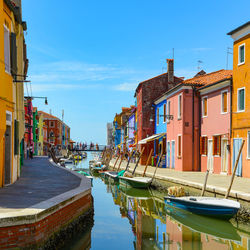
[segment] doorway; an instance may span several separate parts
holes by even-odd
[[[11,160],[12,160],[11,140],[12,136],[11,135],[11,126],[7,125],[6,124],[5,141],[5,153],[4,170],[4,185],[7,185],[11,183]]]
[[[221,161],[222,159],[221,166],[221,173],[227,173],[228,171],[228,152],[227,148],[228,140],[226,139],[222,139],[221,144]]]
[[[213,172],[213,141],[214,140],[210,139],[208,141],[208,153],[207,166],[207,170],[210,170],[208,171]]]

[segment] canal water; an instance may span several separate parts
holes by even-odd
[[[138,249],[177,249],[245,249],[250,250],[250,229],[249,225],[243,225],[239,224],[235,221],[222,221],[179,211],[166,207],[163,200],[164,194],[155,190],[124,189],[123,187],[108,180],[102,180],[99,176],[95,176],[93,180],[92,194],[94,199],[94,226],[85,232],[75,236],[75,238],[64,249],[78,250],[83,249],[109,249],[121,250]],[[77,164],[74,168],[88,169],[89,163],[94,154],[88,153],[88,157]]]

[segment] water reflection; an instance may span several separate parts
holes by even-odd
[[[227,221],[222,221],[192,214],[184,211],[166,207],[163,199],[164,194],[153,190],[127,189],[111,182],[107,179],[101,181],[100,178],[95,178],[92,192],[94,197],[95,215],[95,223],[91,233],[91,249],[147,249],[231,249],[250,249],[250,233],[239,230]],[[86,242],[86,236],[74,240],[71,246],[75,245],[74,249],[89,249],[83,247]],[[75,168],[88,168],[88,161],[84,160]]]

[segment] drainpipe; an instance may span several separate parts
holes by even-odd
[[[231,151],[232,147],[231,139],[232,137],[232,97],[233,85],[232,83],[233,79],[231,79],[230,82],[230,125],[229,140],[229,147],[230,145],[229,150],[230,155],[229,166],[228,173],[231,173],[231,155],[232,149]]]
[[[195,88],[196,87],[192,86],[192,171],[194,171],[194,94]]]
[[[198,93],[198,104],[199,102],[198,106],[199,110],[198,112],[199,116],[199,122],[198,120],[199,124],[199,139],[201,136],[201,99],[199,91]],[[198,171],[201,171],[201,159],[200,150],[199,151],[198,149],[199,160]],[[198,141],[199,149],[200,149],[201,145],[200,144],[200,138]]]

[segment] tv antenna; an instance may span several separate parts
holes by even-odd
[[[201,65],[203,62],[204,61],[198,60],[197,62],[198,66],[197,67],[199,73],[201,69],[202,68]]]
[[[233,49],[229,47],[227,47],[227,54],[226,65],[226,69],[228,69],[228,62],[229,54],[233,55]]]

